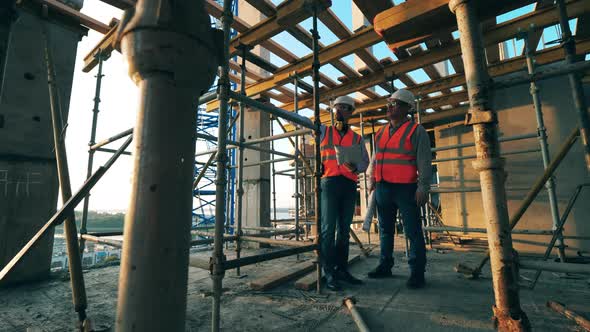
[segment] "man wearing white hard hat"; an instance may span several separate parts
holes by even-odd
[[[369,163],[369,157],[362,137],[354,132],[347,123],[355,108],[354,98],[342,96],[334,100],[335,126],[321,126],[320,146],[322,163],[321,196],[321,255],[320,259],[325,275],[327,288],[336,291],[341,290],[340,280],[352,284],[362,284],[361,280],[354,277],[348,272],[348,263],[350,228],[356,204],[358,174],[366,170]],[[361,149],[362,159],[356,163],[339,160],[336,149]]]
[[[430,140],[426,131],[421,125],[413,122],[408,115],[415,108],[415,97],[409,90],[399,89],[388,98],[387,111],[388,124],[380,129],[375,136],[375,150],[370,169],[370,176],[369,191],[375,190],[380,232],[380,264],[367,275],[371,278],[383,278],[392,276],[391,270],[394,264],[393,253],[394,227],[398,209],[401,214],[404,226],[405,234],[410,240],[409,261],[411,275],[406,284],[408,288],[422,288],[425,284],[424,276],[426,261],[426,251],[421,222],[419,216],[419,206],[426,204],[432,176],[431,161],[432,157],[431,152]]]

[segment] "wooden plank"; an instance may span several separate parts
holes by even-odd
[[[383,70],[366,76],[360,79],[342,84],[335,88],[331,89],[325,90],[320,97],[320,101],[324,102],[336,96],[345,95],[356,91],[362,89],[374,86],[385,81],[389,77],[408,72],[422,67],[429,64],[433,64],[455,56],[460,56],[461,53],[459,41],[455,40],[445,47],[441,48],[432,49],[414,57],[409,57],[385,66]],[[484,39],[485,45],[491,45],[507,39],[514,36],[520,31],[527,29],[533,23],[539,28],[545,27],[555,24],[559,21],[558,13],[550,8],[531,13],[493,27],[484,34]],[[571,17],[576,17],[588,12],[590,12],[590,1],[578,0],[573,0],[568,3],[568,15]],[[303,99],[299,101],[299,109],[307,108],[311,106],[313,101],[311,99]],[[295,106],[291,103],[280,106],[287,110],[292,110]],[[264,88],[263,83],[258,83],[257,89]],[[271,82],[272,78],[266,82],[267,83]]]
[[[465,78],[463,74],[454,74],[432,82],[424,82],[408,89],[416,95],[424,95],[445,89],[465,84]],[[521,57],[513,58],[493,65],[488,67],[489,74],[492,78],[524,70],[526,64],[525,59],[522,55]],[[552,48],[543,50],[537,53],[535,58],[538,66],[541,66],[565,59],[563,50],[559,45]],[[367,113],[383,107],[387,104],[385,98],[368,101],[358,105],[354,115],[349,121],[352,125],[360,123],[360,119],[357,115],[360,113]],[[590,52],[590,39],[577,40],[577,54],[585,54]],[[322,115],[320,119],[322,123],[327,124],[330,120],[329,115]],[[384,113],[380,116],[371,118],[371,120],[386,118]],[[286,129],[290,131],[294,129],[288,125]],[[424,106],[425,99],[421,102]]]
[[[297,280],[294,285],[296,289],[305,290],[307,291],[316,288],[317,280],[317,275],[315,272],[307,275]],[[354,254],[356,255],[351,255],[348,260],[348,264],[351,265],[359,261],[360,261],[361,255],[362,254]]]
[[[310,272],[315,270],[315,264],[310,261],[305,261],[307,262],[302,262],[283,270],[281,270],[263,277],[254,280],[250,282],[250,287],[255,290],[266,290],[274,288],[290,280],[297,278]]]
[[[369,22],[373,22],[376,15],[394,6],[391,0],[353,0],[354,3],[359,9],[367,19]]]
[[[38,4],[43,5],[47,5],[50,11],[55,11],[67,16],[73,19],[80,24],[88,28],[96,31],[100,33],[105,34],[110,30],[109,26],[91,17],[81,13],[77,10],[62,3],[56,0],[33,0]]]

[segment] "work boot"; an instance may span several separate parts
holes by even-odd
[[[425,286],[425,282],[424,273],[422,272],[412,272],[410,277],[407,281],[406,284],[407,288],[413,289],[417,289],[422,288]]]
[[[331,290],[332,291],[341,291],[342,289],[341,285],[338,282],[334,277],[333,275],[329,274],[328,273],[325,277],[326,282],[325,284],[327,289]]]
[[[348,283],[354,285],[359,285],[363,283],[361,279],[356,278],[352,275],[351,275],[349,271],[345,270],[337,270],[334,276],[338,280],[340,280]]]
[[[368,275],[369,278],[374,278],[372,279],[381,278],[388,278],[392,277],[392,275],[391,268],[388,268],[382,265],[378,265],[374,270],[369,272]]]

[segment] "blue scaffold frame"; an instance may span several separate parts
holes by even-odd
[[[204,175],[197,186],[193,191],[193,227],[213,225],[215,221],[215,190],[216,168],[215,164],[211,164],[206,170]],[[206,112],[205,108],[199,107],[197,111],[197,122],[196,133],[205,134],[217,137],[219,124],[218,125],[219,111],[210,112]],[[235,168],[229,168],[227,174],[229,202],[226,219],[229,225],[233,225],[235,218]],[[217,142],[213,140],[197,139],[195,143],[197,146],[197,150],[204,147],[208,150],[212,150],[217,148]],[[209,155],[195,158],[194,179],[200,174],[204,167]],[[228,156],[229,165],[235,165],[236,161],[236,150],[229,148]],[[236,126],[232,126],[229,135],[229,140],[236,140]],[[226,111],[230,112],[231,116],[228,120],[230,124],[232,119],[236,117],[237,113],[231,106]],[[232,9],[234,16],[238,16],[238,7],[237,2],[233,2]],[[213,27],[221,27],[221,23],[213,17],[212,22]],[[216,81],[209,91],[212,92],[217,90],[217,78]],[[237,83],[232,81],[231,86],[232,90],[237,90]],[[237,35],[236,31],[232,29],[231,37]],[[231,234],[233,230],[231,226],[227,231]],[[215,1],[222,4],[222,0]]]

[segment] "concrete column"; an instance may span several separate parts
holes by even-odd
[[[265,165],[244,168],[243,177],[244,200],[243,203],[243,219],[242,223],[243,227],[251,227],[270,226],[271,195],[270,176],[271,165],[267,164]],[[270,114],[247,107],[245,114],[245,127],[244,136],[246,141],[270,135]],[[238,11],[239,17],[250,25],[254,25],[258,23],[266,17],[251,5],[243,0],[238,1]],[[244,162],[248,163],[271,159],[268,153],[247,149],[244,152]],[[270,53],[257,45],[251,52],[261,57],[266,60],[270,60]],[[247,63],[248,70],[264,77],[270,75],[266,71]],[[268,149],[270,148],[270,143],[265,143],[258,146]],[[259,246],[259,244],[245,242],[244,246]]]
[[[0,268],[5,265],[56,211],[58,190],[57,174],[53,144],[46,66],[44,59],[44,46],[39,18],[26,12],[18,12],[19,18],[12,24],[10,46],[7,51],[5,71],[5,82],[0,105]],[[51,37],[51,51],[54,56],[59,97],[64,121],[67,121],[68,109],[78,42],[85,31],[74,26],[49,24],[48,31]],[[53,235],[50,231],[31,251],[6,279],[7,283],[42,279],[48,276],[53,248]],[[4,56],[0,50],[0,56]]]

